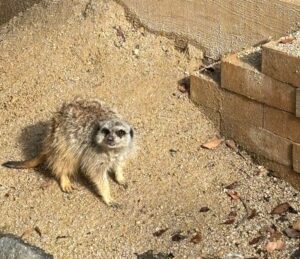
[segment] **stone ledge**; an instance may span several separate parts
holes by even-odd
[[[288,83],[296,87],[300,87],[300,50],[298,53],[295,49],[293,53],[293,51],[289,51],[293,44],[300,44],[300,39],[293,43],[289,43],[292,45],[286,44],[281,44],[287,47],[279,47],[280,45],[279,41],[273,41],[269,43],[262,46],[262,72],[267,75],[271,77],[280,81]]]
[[[296,99],[295,98],[295,88],[285,83],[283,83],[270,77],[265,75],[258,70],[260,70],[261,56],[260,49],[255,49],[249,52],[244,52],[239,58],[237,54],[231,55],[223,59],[221,65],[221,87],[246,97],[279,109],[293,113],[295,112]]]

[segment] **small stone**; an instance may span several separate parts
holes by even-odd
[[[139,57],[140,53],[139,48],[136,47],[133,51],[133,55],[137,58]]]

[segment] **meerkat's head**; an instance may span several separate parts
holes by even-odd
[[[129,147],[132,143],[133,142],[134,132],[131,126],[126,122],[120,119],[110,119],[108,120],[99,122],[96,132],[96,135],[95,140],[97,145],[107,149],[117,149]]]

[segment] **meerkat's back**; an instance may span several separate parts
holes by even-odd
[[[76,141],[80,142],[81,141],[85,142],[96,126],[99,121],[103,121],[109,119],[118,118],[122,117],[115,111],[102,102],[98,100],[87,100],[77,99],[73,102],[69,103],[63,105],[59,112],[56,113],[53,119],[52,132],[59,137],[61,135],[66,135],[66,139],[74,142]]]

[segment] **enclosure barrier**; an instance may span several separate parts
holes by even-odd
[[[217,66],[209,72],[205,71],[197,76],[191,76],[190,95],[191,100],[202,107],[205,112],[213,121],[223,135],[236,141],[251,153],[270,170],[274,171],[275,175],[284,179],[300,191],[300,70],[300,57],[299,47],[297,52],[297,44],[299,45],[299,40],[290,40],[286,38],[286,42],[272,41],[260,47],[252,48],[239,53],[228,55],[221,60],[220,71]]]

